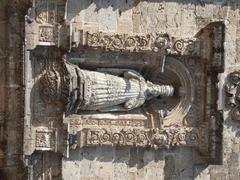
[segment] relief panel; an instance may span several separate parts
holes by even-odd
[[[82,38],[82,42],[79,43],[82,45],[86,45],[92,47],[99,47],[108,50],[113,50],[138,51],[152,51],[156,52],[161,51],[166,52],[166,54],[171,54],[192,55],[199,55],[201,46],[200,41],[196,38],[188,39],[184,39],[171,37],[167,34],[156,34],[138,35],[118,34],[114,34],[110,35],[102,32],[95,33],[85,32],[81,31]]]
[[[36,145],[36,150],[51,150],[55,151],[56,149],[57,137],[56,139],[57,135],[57,132],[53,130],[42,129],[38,129],[37,131],[36,129],[36,141],[35,139],[36,144],[35,147]]]
[[[31,94],[27,100],[30,104],[30,124],[34,126],[30,131],[36,130],[34,139],[35,147],[27,152],[42,151],[54,151],[63,153],[68,156],[70,148],[74,149],[89,146],[105,145],[110,146],[125,146],[159,148],[170,148],[178,146],[195,147],[203,157],[215,158],[213,151],[217,151],[218,148],[213,140],[218,127],[213,124],[221,118],[221,114],[216,107],[216,97],[212,95],[217,93],[217,76],[223,68],[223,39],[224,27],[222,23],[214,23],[191,38],[173,37],[165,33],[127,34],[87,31],[77,28],[70,32],[64,28],[63,13],[63,7],[64,1],[44,0],[35,2],[34,10],[36,14],[34,22],[38,28],[38,48],[32,47],[30,55],[32,78],[33,85],[29,87]],[[68,37],[71,41],[71,46],[67,42]],[[62,42],[70,47],[61,46]]]

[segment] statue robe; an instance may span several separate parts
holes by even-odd
[[[72,67],[68,67],[71,72],[71,76],[73,77],[71,81],[72,86],[69,104],[69,108],[74,111],[83,110],[88,110],[111,111],[123,111],[130,110],[139,106],[143,104],[145,100],[145,96],[144,93],[146,88],[146,84],[144,78],[140,74],[136,72],[131,70],[107,69],[100,69],[97,71],[93,71],[83,70],[75,66],[73,70]],[[73,71],[75,74],[74,76],[72,75]]]

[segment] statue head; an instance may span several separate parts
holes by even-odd
[[[168,85],[160,85],[154,84],[148,81],[147,82],[147,88],[146,93],[147,99],[150,99],[154,97],[161,96],[172,96],[174,92],[174,88],[172,86]]]

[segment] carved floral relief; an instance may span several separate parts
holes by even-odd
[[[139,51],[145,51],[150,50],[155,52],[160,51],[166,52],[166,54],[172,54],[193,55],[199,55],[200,43],[196,38],[188,39],[184,39],[170,38],[168,34],[156,34],[138,35],[116,34],[111,35],[104,33],[101,32],[95,33],[86,32],[86,37],[87,41],[86,45],[92,47],[98,47],[110,50],[116,50]]]
[[[99,129],[90,128],[92,129],[83,129],[80,136],[86,136],[86,141],[80,141],[80,147],[84,146],[103,145],[117,145],[122,146],[126,145],[147,147],[147,146],[155,148],[168,148],[174,146],[183,145],[190,146],[194,146],[198,145],[199,137],[198,130],[193,128],[180,128],[158,129],[152,129],[148,130],[138,129],[103,129],[97,128]]]

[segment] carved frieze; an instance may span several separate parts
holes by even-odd
[[[139,50],[143,50],[147,49],[150,43],[151,38],[150,35],[142,36],[134,36],[120,35],[118,34],[114,35],[110,35],[102,33],[91,33],[87,32],[87,45],[89,46],[98,47],[102,47],[107,49],[116,50],[126,49],[135,51],[134,50],[138,51]],[[163,39],[162,46],[167,46],[168,40],[164,38]]]
[[[163,148],[167,148],[180,145],[189,146],[197,146],[199,139],[199,133],[197,129],[191,128],[175,128],[171,127],[166,129],[125,129],[127,128],[121,129],[115,129],[87,128],[80,131],[79,144],[80,147],[86,146],[103,145],[117,145],[122,146],[127,145],[144,147]]]
[[[173,38],[173,46],[171,48],[170,54],[174,54],[191,55],[195,55],[199,56],[200,54],[200,41],[196,39],[192,38],[194,39],[179,39]]]
[[[183,39],[179,38],[172,38],[167,34],[156,34],[138,35],[116,34],[108,34],[100,32],[94,33],[86,32],[86,44],[82,44],[92,47],[96,47],[103,48],[107,50],[116,50],[120,51],[124,50],[129,51],[152,51],[156,52],[158,51],[162,51],[167,54],[171,54],[192,55],[200,55],[200,42],[198,39],[194,38]]]
[[[112,126],[122,126],[139,127],[145,127],[146,125],[146,120],[139,120],[137,119],[129,120],[118,118],[117,120],[105,119],[101,118],[97,119],[93,118],[85,119],[83,115],[82,118],[78,119],[77,116],[74,120],[74,118],[69,119],[70,124],[73,128],[74,126],[76,127],[84,125],[86,126],[89,125],[107,126],[111,125]]]

